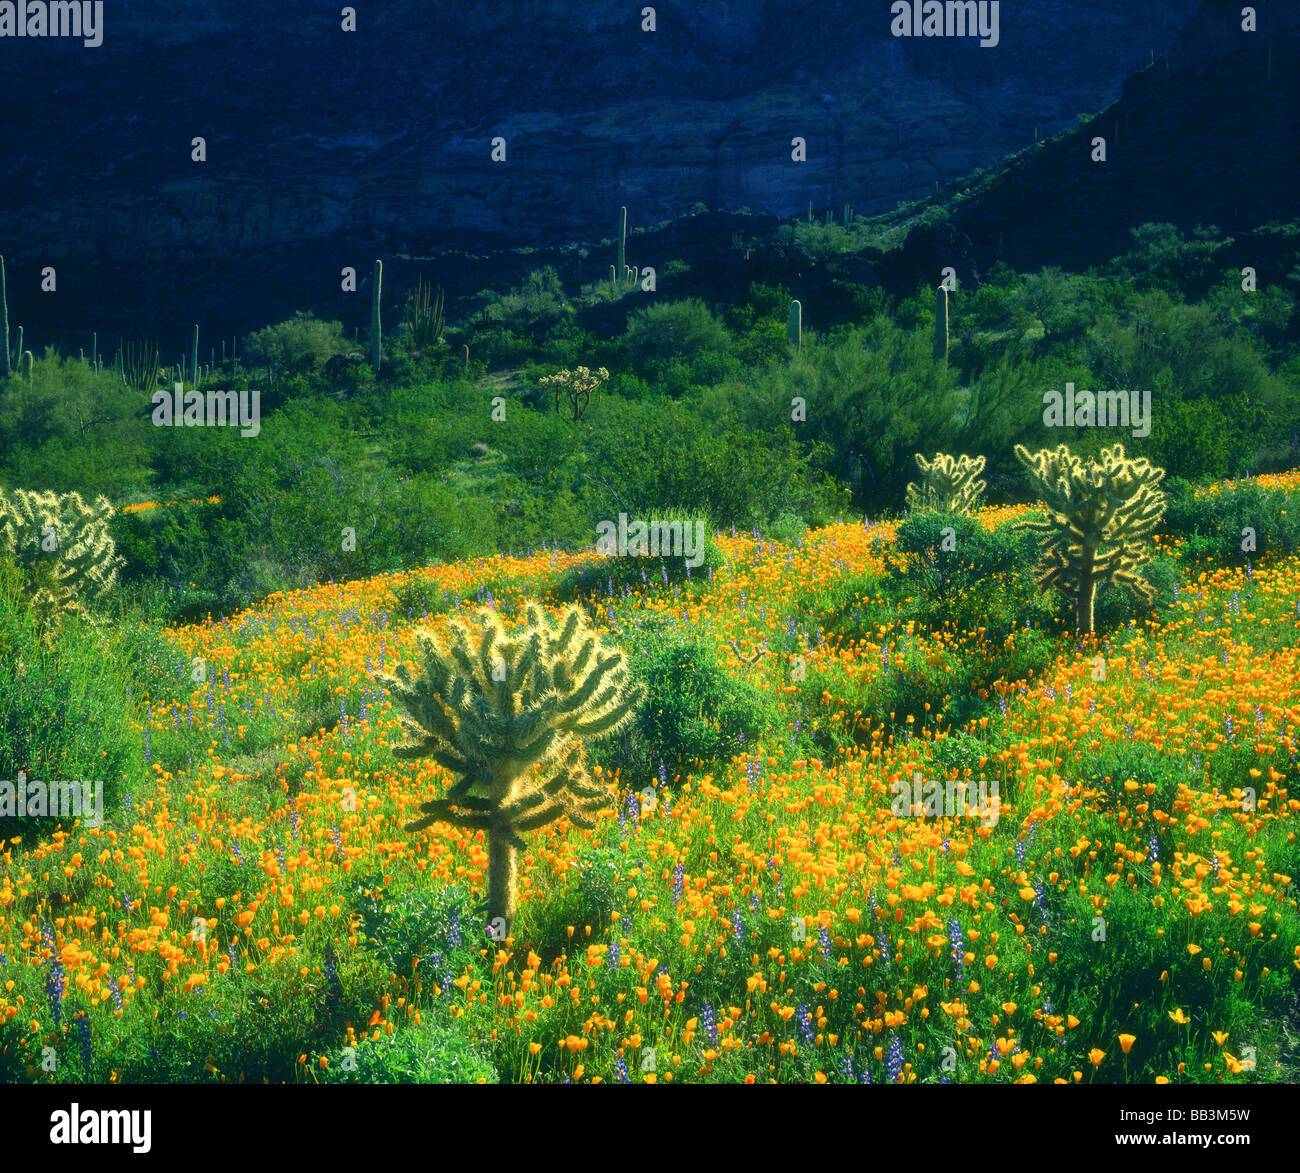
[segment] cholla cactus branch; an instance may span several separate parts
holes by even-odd
[[[931,508],[950,513],[969,513],[976,505],[987,486],[985,481],[977,479],[985,467],[986,459],[983,455],[973,458],[964,455],[958,458],[938,452],[932,461],[927,462],[922,454],[917,453],[914,458],[923,476],[922,484],[909,483],[907,487],[907,504],[910,509]]]
[[[1158,526],[1165,510],[1165,494],[1158,488],[1166,471],[1152,466],[1145,458],[1127,459],[1122,445],[1117,445],[1086,461],[1071,454],[1065,445],[1032,454],[1019,444],[1014,453],[1030,474],[1046,506],[1046,517],[1024,519],[1018,526],[1039,535],[1043,561],[1038,582],[1043,586],[1060,586],[1074,596],[1077,628],[1080,633],[1093,633],[1096,589],[1105,582],[1129,584],[1150,602],[1155,593],[1140,573],[1153,556],[1147,542]]]
[[[608,369],[601,367],[594,374],[586,367],[578,367],[576,371],[564,369],[551,376],[542,377],[538,382],[544,386],[553,386],[555,390],[555,406],[558,413],[560,409],[562,395],[567,395],[575,422],[580,420],[590,403],[593,394],[609,377]]]
[[[103,595],[115,584],[118,570],[125,560],[117,554],[109,529],[113,508],[105,496],[88,505],[78,493],[60,494],[50,491],[0,490],[0,552],[8,554],[27,575],[26,588],[43,625],[53,627],[63,614],[83,611],[83,602]]]
[[[480,611],[480,627],[465,620],[452,621],[446,641],[437,642],[426,632],[417,633],[418,673],[403,665],[382,680],[399,712],[408,741],[393,748],[401,758],[431,758],[457,776],[447,797],[421,805],[422,817],[406,826],[416,832],[439,820],[486,831],[488,843],[488,902],[491,918],[501,917],[509,931],[515,918],[517,851],[524,846],[521,835],[565,815],[578,826],[593,826],[591,816],[614,801],[612,792],[587,774],[583,739],[614,729],[629,718],[639,698],[624,657],[587,627],[580,608],[571,607],[556,621],[535,605],[527,606],[524,625],[509,630],[495,611]]]

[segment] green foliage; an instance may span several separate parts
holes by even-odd
[[[377,1042],[365,1041],[352,1048],[339,1047],[328,1053],[326,1070],[319,1076],[319,1082],[326,1084],[462,1084],[497,1083],[500,1077],[488,1056],[451,1022],[427,1021],[419,1025],[406,1025],[391,1035],[382,1035]]]
[[[674,360],[696,363],[706,356],[725,353],[730,345],[730,336],[724,323],[699,299],[690,298],[679,301],[660,302],[634,312],[629,318],[622,346],[633,368],[657,379],[670,369]]]
[[[507,293],[499,296],[486,292],[480,296],[483,301],[486,320],[499,325],[510,335],[534,343],[571,314],[573,310],[555,268],[548,266],[529,273],[522,282]]]
[[[1253,481],[1239,481],[1219,491],[1196,496],[1192,485],[1184,480],[1171,478],[1169,501],[1161,532],[1182,542],[1182,553],[1194,557],[1207,556],[1239,563],[1244,559],[1256,560],[1264,556],[1283,556],[1300,551],[1300,491],[1264,489]],[[1254,550],[1249,548],[1253,536]]]
[[[41,624],[17,589],[23,577],[10,561],[0,557],[0,661],[6,668],[0,675],[0,779],[16,781],[21,770],[31,779],[53,782],[90,781],[103,788],[104,818],[114,818],[123,775],[140,767],[140,742],[131,722],[131,701],[121,674],[103,671],[105,662],[113,662],[122,640],[115,636],[106,645],[104,636],[77,619],[63,624],[55,641],[44,640]],[[0,820],[0,839],[21,837],[26,844],[51,834],[61,821],[52,817]]]
[[[639,519],[656,528],[661,547],[660,554],[620,554],[615,550],[596,554],[594,561],[572,567],[561,576],[552,590],[553,597],[564,602],[579,600],[599,602],[603,598],[620,598],[629,590],[706,582],[711,572],[721,567],[726,560],[716,542],[711,524],[707,516],[674,509],[647,509],[634,512],[628,519],[629,529]],[[700,562],[690,567],[682,554],[663,552],[663,543],[673,546],[676,536],[670,541],[665,527],[672,527],[673,535],[680,533],[682,542],[676,549],[682,551],[688,534],[700,537],[700,544],[694,555]]]
[[[636,631],[629,660],[633,676],[646,690],[631,724],[616,735],[603,740],[592,752],[607,769],[618,770],[622,785],[640,788],[652,781],[661,763],[666,764],[670,775],[692,771],[700,764],[725,763],[733,756],[757,745],[767,723],[763,693],[735,671],[735,665],[723,665],[712,647],[665,622],[649,622]]]
[[[320,372],[332,356],[345,352],[349,348],[342,338],[342,323],[321,321],[303,311],[291,319],[255,332],[245,341],[243,357],[246,365],[270,367],[287,374],[306,374]]]
[[[903,330],[887,319],[877,318],[864,327],[854,327],[820,345],[805,344],[803,355],[781,368],[772,368],[743,383],[715,386],[700,405],[704,416],[721,425],[766,431],[780,430],[795,438],[815,469],[848,484],[858,503],[872,507],[900,502],[920,443],[946,446],[948,440],[959,436],[956,383],[948,368],[934,363],[926,336]],[[808,406],[806,421],[792,420],[792,401],[801,397]]]

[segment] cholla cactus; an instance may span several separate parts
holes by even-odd
[[[515,918],[517,851],[525,846],[522,835],[566,815],[579,826],[593,827],[592,814],[614,801],[613,793],[587,774],[583,739],[614,730],[630,716],[640,697],[622,655],[589,629],[578,606],[567,608],[556,622],[535,605],[528,605],[525,625],[509,631],[493,610],[479,612],[486,625],[481,632],[465,619],[451,622],[448,642],[439,645],[424,631],[417,635],[422,674],[417,677],[404,665],[381,679],[402,714],[407,740],[393,748],[398,758],[430,758],[459,776],[445,798],[421,805],[424,816],[405,827],[413,833],[439,820],[485,831],[488,845],[488,910],[490,919],[501,918],[508,934]]]
[[[593,374],[587,367],[578,367],[576,372],[564,369],[553,375],[544,377],[539,380],[541,386],[555,386],[555,404],[557,413],[560,409],[561,395],[567,393],[575,422],[580,419],[591,401],[592,393],[609,378],[609,371],[602,367]]]
[[[62,613],[80,611],[84,600],[100,596],[112,586],[124,559],[118,556],[108,529],[113,510],[107,498],[100,496],[89,506],[77,492],[66,494],[18,489],[7,493],[0,488],[0,553],[8,554],[27,575],[27,588],[37,612],[45,625],[52,625]]]
[[[1075,598],[1077,631],[1087,634],[1094,632],[1094,604],[1097,587],[1103,583],[1128,583],[1150,602],[1155,593],[1139,572],[1152,558],[1145,540],[1153,534],[1165,511],[1165,495],[1158,487],[1166,471],[1152,466],[1145,458],[1127,459],[1121,443],[1086,461],[1071,454],[1065,445],[1031,454],[1023,445],[1017,445],[1014,453],[1030,474],[1047,507],[1047,517],[1025,519],[1018,526],[1041,535],[1040,548],[1044,561],[1039,578],[1040,585],[1065,587]]]
[[[986,458],[981,455],[973,459],[964,455],[958,458],[938,452],[930,463],[918,452],[914,458],[922,473],[923,481],[921,487],[912,482],[907,485],[907,504],[910,509],[930,508],[949,513],[968,513],[976,504],[987,486],[985,481],[976,479],[985,468]]]

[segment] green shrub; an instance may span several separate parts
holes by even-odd
[[[634,636],[629,658],[634,678],[645,686],[646,694],[628,728],[593,745],[593,758],[609,769],[619,769],[622,784],[639,789],[650,782],[662,762],[671,775],[678,766],[692,768],[699,762],[724,762],[756,744],[766,725],[764,698],[757,688],[722,665],[712,648],[664,622],[650,622]]]
[[[330,1084],[469,1084],[499,1082],[499,1074],[484,1053],[453,1023],[427,1020],[419,1025],[408,1025],[390,1035],[382,1035],[377,1042],[364,1041],[357,1047],[338,1047],[327,1056],[327,1066],[319,1082]]]
[[[343,340],[341,323],[321,321],[301,311],[292,319],[267,327],[249,336],[245,343],[244,360],[247,366],[268,366],[287,374],[304,374],[319,372],[331,357],[351,349]]]
[[[623,341],[623,348],[635,370],[659,375],[676,359],[693,365],[707,356],[725,352],[730,346],[730,336],[725,324],[699,299],[690,298],[678,301],[658,303],[630,315]]]
[[[1174,478],[1168,484],[1168,500],[1162,531],[1165,535],[1182,540],[1184,553],[1193,557],[1208,556],[1240,563],[1247,558],[1254,560],[1266,555],[1281,556],[1293,554],[1300,550],[1300,492],[1261,488],[1258,484],[1247,481],[1208,495],[1196,497],[1189,482]],[[1255,550],[1242,552],[1246,529],[1253,530]]]
[[[685,558],[678,555],[621,555],[616,552],[595,554],[590,562],[572,567],[558,580],[553,590],[554,597],[561,601],[596,601],[602,598],[621,598],[627,591],[638,592],[665,588],[674,584],[707,583],[711,572],[723,567],[725,559],[716,542],[710,520],[705,516],[672,509],[648,509],[634,512],[629,518],[629,527],[637,519],[650,523],[680,524],[683,536],[691,526],[691,533],[703,533],[702,546],[695,554],[700,564],[689,567]]]
[[[44,782],[91,781],[102,794],[105,821],[115,816],[122,781],[128,772],[142,767],[141,741],[131,722],[131,702],[121,676],[104,670],[105,661],[113,662],[119,647],[116,637],[106,644],[104,636],[81,618],[64,621],[53,644],[43,641],[29,606],[13,592],[13,565],[0,561],[0,662],[5,666],[0,675],[0,779],[17,783],[19,773]],[[70,827],[70,820],[47,817],[0,818],[0,840],[21,836],[24,842],[46,837],[60,825]]]

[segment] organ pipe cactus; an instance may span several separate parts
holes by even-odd
[[[1121,443],[1086,461],[1072,454],[1065,445],[1031,454],[1023,445],[1016,445],[1015,455],[1028,472],[1046,506],[1046,516],[1025,518],[1018,526],[1039,535],[1043,562],[1038,580],[1041,586],[1061,586],[1074,597],[1077,630],[1083,635],[1094,632],[1094,605],[1097,588],[1103,584],[1128,584],[1149,602],[1155,593],[1139,572],[1153,557],[1147,541],[1155,531],[1165,511],[1165,494],[1158,488],[1166,473],[1143,458],[1128,459]]]
[[[922,454],[917,453],[914,458],[922,474],[922,484],[909,483],[907,487],[907,504],[910,509],[930,508],[949,513],[968,513],[974,508],[987,486],[985,481],[976,479],[985,467],[986,459],[983,455],[973,458],[964,455],[958,458],[938,452],[932,461],[927,462]]]
[[[392,750],[399,759],[432,759],[457,777],[446,797],[422,804],[422,817],[406,825],[407,832],[418,832],[438,821],[485,832],[488,847],[487,908],[492,925],[509,937],[516,914],[517,855],[527,845],[521,836],[565,816],[580,827],[593,827],[596,812],[614,803],[616,795],[586,770],[584,740],[616,729],[630,717],[641,697],[623,656],[588,627],[580,607],[569,607],[555,620],[534,604],[529,604],[522,624],[509,629],[494,610],[481,610],[479,629],[469,620],[452,620],[446,641],[436,641],[428,631],[417,632],[419,673],[402,664],[392,675],[380,677],[401,715],[406,740]]]

